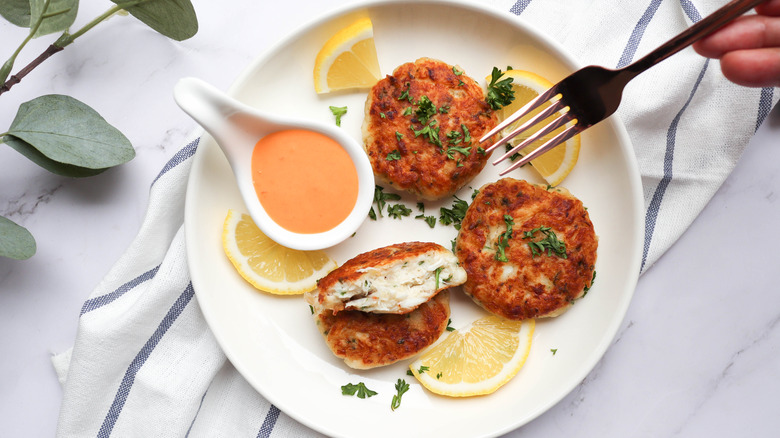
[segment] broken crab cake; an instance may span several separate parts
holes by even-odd
[[[397,189],[410,192],[423,199],[434,200],[453,194],[476,176],[484,167],[489,157],[479,146],[478,139],[497,124],[497,116],[486,102],[483,88],[459,68],[434,59],[421,58],[416,61],[402,64],[394,72],[378,82],[369,92],[365,108],[365,118],[362,126],[364,146],[378,180]]]
[[[556,316],[562,313],[592,285],[597,254],[598,239],[588,214],[582,203],[565,189],[531,184],[525,181],[505,178],[481,187],[465,214],[456,242],[455,253],[469,276],[462,289],[476,302],[490,312],[514,320]]]
[[[331,351],[351,368],[364,369],[387,365],[414,356],[439,338],[446,329],[450,313],[448,288],[462,284],[466,279],[465,271],[459,267],[457,257],[439,244],[427,242],[408,242],[379,248],[359,255],[348,261],[319,281],[317,289],[303,295],[311,306],[316,324]]]
[[[354,369],[367,369],[391,364],[398,361],[412,357],[436,341],[445,331],[450,317],[449,292],[444,290],[408,314],[383,314],[363,312],[354,310],[345,310],[334,314],[330,310],[322,308],[315,310],[314,317],[318,328],[334,355],[344,360],[345,364]]]
[[[334,313],[344,310],[356,310],[375,313],[392,313],[401,314],[410,312],[444,289],[462,284],[466,281],[466,271],[459,266],[457,257],[441,245],[430,242],[406,242],[376,249],[356,256],[318,281],[318,285],[316,289],[306,294],[306,300],[317,310],[326,309]]]

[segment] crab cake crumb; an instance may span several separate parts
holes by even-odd
[[[305,295],[306,301],[317,309],[324,308],[336,313],[344,309],[378,313],[395,313],[400,314],[410,312],[439,292],[444,289],[462,284],[466,279],[466,273],[458,264],[458,260],[453,253],[438,244],[430,242],[406,242],[376,249],[359,255],[350,260],[318,281],[318,287]]]
[[[592,282],[597,254],[598,239],[588,214],[582,203],[565,189],[541,186],[510,178],[505,178],[481,187],[466,213],[456,243],[455,252],[468,277],[462,289],[476,302],[490,312],[514,320],[556,316],[562,313],[577,299],[582,297]]]
[[[423,199],[434,200],[453,194],[476,176],[484,167],[489,157],[478,144],[478,139],[497,124],[497,116],[486,102],[483,88],[459,68],[437,60],[422,57],[415,62],[406,63],[396,68],[394,72],[378,82],[370,91],[366,102],[363,129],[364,146],[378,180],[397,189],[410,192]]]
[[[349,310],[342,311],[335,314],[325,308],[315,312],[314,317],[318,328],[334,355],[344,360],[349,367],[357,369],[367,369],[387,365],[414,356],[439,338],[445,330],[450,316],[449,291],[442,291],[410,313],[404,314],[380,314]]]

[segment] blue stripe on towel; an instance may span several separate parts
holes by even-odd
[[[200,139],[201,138],[197,138],[181,149],[169,160],[154,180],[153,179],[152,185],[154,185],[157,180],[167,172],[183,162],[194,154],[197,149]]]
[[[120,384],[112,404],[97,435],[100,438],[104,438],[109,437],[117,420],[128,397],[136,376],[138,372],[144,364],[167,331],[186,307],[191,300],[194,294],[194,290],[190,282],[185,290],[171,307],[155,331],[130,364]]]
[[[704,76],[709,64],[709,59],[706,59],[703,66],[686,102],[674,118],[667,132],[666,151],[663,164],[664,174],[655,191],[652,198],[646,214],[645,225],[645,239],[640,272],[644,267],[648,253],[661,203],[673,176],[673,163],[677,129],[683,114],[692,100]]]
[[[519,0],[510,8],[510,12],[514,13],[516,15],[520,15],[531,2],[533,0]]]
[[[191,431],[194,424],[203,405],[204,400],[208,392],[208,388],[203,394],[202,396],[197,410],[185,435],[185,438],[189,437]]]
[[[650,4],[645,11],[634,28],[628,42],[618,63],[616,68],[621,68],[631,63],[638,47],[645,32],[655,13],[663,0],[652,0]]]
[[[688,17],[693,23],[698,22],[702,18],[700,14],[696,8],[690,0],[680,0],[681,7]]]
[[[755,128],[757,131],[767,116],[770,112],[772,108],[772,104],[774,89],[771,87],[762,88],[759,102],[758,113]]]
[[[257,438],[268,438],[274,429],[275,425],[281,411],[275,406],[271,405],[269,410],[257,435]]]
[[[87,313],[103,306],[109,304],[127,292],[140,284],[153,278],[156,274],[160,266],[158,266],[125,283],[115,290],[107,294],[89,299],[83,304],[80,314],[82,316]]]

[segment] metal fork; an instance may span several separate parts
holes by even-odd
[[[496,134],[539,107],[546,102],[550,101],[550,105],[497,142],[485,149],[489,152],[506,143],[529,128],[559,112],[560,116],[517,145],[492,163],[496,165],[544,136],[565,125],[570,125],[539,147],[515,162],[499,174],[502,176],[534,159],[613,114],[619,106],[624,88],[628,82],[641,73],[741,15],[766,0],[734,0],[702,19],[683,32],[635,62],[619,69],[610,69],[599,66],[587,66],[573,73],[528,103],[482,137],[479,143],[484,143]],[[559,95],[558,100],[550,100]]]

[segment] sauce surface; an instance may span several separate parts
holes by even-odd
[[[270,134],[259,140],[253,150],[251,167],[254,187],[260,201],[267,213],[276,223],[289,231],[308,234],[328,231],[342,222],[351,212],[357,200],[358,190],[358,177],[354,164],[346,151],[334,140],[322,134],[305,130],[291,129]]]

